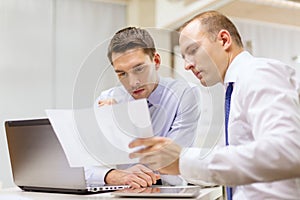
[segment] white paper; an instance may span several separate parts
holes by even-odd
[[[143,137],[151,137],[153,134],[150,116],[146,100],[142,99],[125,103],[112,105],[113,106],[105,106],[97,108],[70,110],[60,110],[58,109],[46,110],[47,115],[62,146],[71,167],[95,166],[104,165],[127,164],[138,162],[138,159],[129,159],[128,154],[135,149],[128,149],[128,145],[133,139]]]

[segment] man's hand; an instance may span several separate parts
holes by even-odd
[[[106,105],[110,105],[115,104],[118,102],[114,99],[104,99],[106,100],[101,100],[98,102],[98,106],[100,107]]]
[[[138,164],[125,170],[113,170],[111,171],[107,174],[105,182],[108,184],[118,185],[121,184],[129,185],[132,187],[130,188],[135,188],[148,187],[156,183],[157,180],[160,179],[160,175],[155,173],[150,169],[140,164]]]
[[[135,158],[140,157],[140,163],[145,164],[153,170],[157,170],[162,173],[175,175],[179,174],[179,158],[181,150],[181,147],[173,142],[171,139],[163,137],[154,137],[150,138],[136,139],[128,145],[131,149],[139,146],[143,146],[144,148],[130,154],[130,158]]]

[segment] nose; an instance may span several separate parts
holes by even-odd
[[[184,66],[185,70],[191,70],[195,67],[193,63],[191,61],[185,60],[185,65]]]
[[[132,88],[134,88],[139,85],[140,85],[140,81],[138,76],[133,74],[130,74],[129,77],[129,83]]]

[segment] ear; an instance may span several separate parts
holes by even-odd
[[[156,70],[158,70],[160,66],[161,62],[161,59],[159,54],[157,53],[155,53],[153,60],[154,61]]]
[[[232,43],[232,39],[230,34],[227,30],[223,29],[219,31],[217,38],[219,42],[220,42],[224,49],[224,50],[228,50]]]

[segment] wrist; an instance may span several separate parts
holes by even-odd
[[[110,178],[110,177],[115,170],[116,172],[116,169],[111,169],[105,174],[104,179],[105,184],[110,184],[111,183]]]

